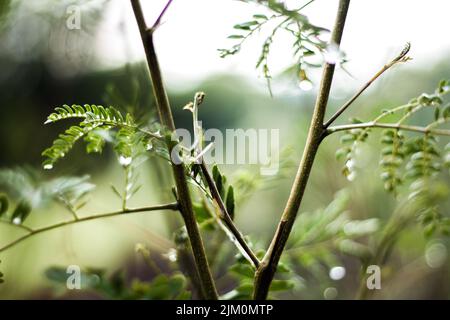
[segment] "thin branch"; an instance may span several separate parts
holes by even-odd
[[[371,84],[386,71],[396,64],[401,62],[405,62],[409,60],[409,56],[408,58],[407,55],[410,49],[410,45],[411,44],[407,43],[400,54],[390,62],[382,67],[362,88],[343,105],[331,116],[329,120],[325,122],[324,127],[327,128],[355,101]]]
[[[184,165],[177,165],[172,162],[172,166],[180,208],[186,227],[194,257],[196,264],[197,271],[200,281],[204,297],[208,299],[218,300],[218,294],[208,262],[203,242],[195,216],[185,173]],[[159,116],[161,123],[172,132],[176,129],[173,118],[168,97],[163,80],[158,60],[153,41],[153,35],[154,29],[148,29],[146,25],[141,5],[139,0],[131,0],[131,2],[138,26],[145,51],[148,66],[152,82],[152,87]],[[174,147],[169,145],[169,155]]]
[[[443,124],[450,122],[450,117],[445,117],[447,118],[442,118],[436,121],[429,124],[426,128],[429,130],[433,128],[437,127]]]
[[[194,102],[192,102],[183,108],[189,110],[192,114],[194,135],[194,144],[186,151],[190,152],[193,151],[194,160],[199,166],[202,173],[202,179],[208,187],[211,193],[211,195],[206,192],[206,191],[197,180],[193,179],[197,184],[213,202],[215,207],[219,209],[219,212],[216,216],[220,219],[219,224],[228,235],[229,233],[237,241],[232,241],[237,247],[255,268],[259,268],[259,260],[248,245],[243,236],[234,223],[225,205],[215,182],[211,176],[204,161],[203,156],[208,149],[212,144],[203,149],[203,137],[202,130],[199,126],[198,116],[199,112],[199,107],[205,99],[205,93],[201,92],[197,92],[194,98]]]
[[[5,225],[8,225],[15,228],[21,229],[28,232],[33,232],[33,229],[24,225],[20,224],[15,224],[9,221],[4,220],[0,220],[0,224],[1,223]]]
[[[307,184],[312,169],[316,154],[323,137],[325,130],[323,126],[324,117],[330,93],[335,68],[335,64],[325,63],[323,71],[319,92],[316,101],[309,131],[302,158],[291,191],[290,195],[274,236],[268,250],[255,274],[255,284],[253,296],[258,300],[266,299],[280,259],[295,221]],[[348,10],[350,4],[350,0],[340,0],[335,22],[331,38],[331,42],[339,45],[342,37]]]
[[[228,229],[233,235],[240,246],[244,251],[250,260],[251,263],[258,269],[260,262],[259,260],[249,246],[240,232],[237,228],[230,216],[215,183],[210,174],[204,162],[205,161],[201,161],[200,166],[203,174],[205,178],[207,184],[211,192],[211,195],[217,204],[219,208],[221,213],[220,218]]]
[[[162,19],[168,9],[173,1],[174,0],[169,0],[166,4],[164,8],[163,9],[155,22],[152,27],[152,30],[154,30],[160,26],[161,22]]]
[[[450,136],[450,130],[440,129],[433,129],[426,127],[415,126],[409,125],[403,125],[396,123],[387,123],[369,122],[364,123],[352,124],[341,125],[329,127],[327,131],[327,135],[337,132],[342,131],[354,129],[375,128],[389,128],[402,130],[423,133],[425,134],[428,133],[445,136]]]
[[[403,124],[405,122],[415,114],[421,110],[425,108],[425,105],[421,104],[419,104],[404,114],[397,123],[399,124]]]
[[[29,238],[41,233],[62,227],[83,222],[100,219],[133,213],[154,211],[161,210],[178,210],[178,203],[168,203],[170,204],[165,204],[138,208],[122,210],[108,213],[80,218],[77,220],[72,220],[55,224],[37,229],[28,229],[29,233],[4,246],[0,248],[0,252],[3,252]]]
[[[62,203],[67,209],[71,214],[73,216],[74,220],[78,220],[79,218],[74,207],[64,196],[60,195],[59,198],[59,199]]]
[[[296,10],[294,11],[298,11],[297,12],[302,10],[312,3],[313,2],[316,0],[310,0],[310,1],[300,7],[300,8]]]

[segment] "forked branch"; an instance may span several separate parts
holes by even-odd
[[[341,125],[329,127],[326,134],[330,134],[341,131],[345,131],[353,129],[376,128],[388,128],[414,132],[424,133],[424,134],[428,133],[445,136],[450,136],[450,130],[442,129],[433,129],[429,127],[425,127],[409,125],[404,125],[396,123],[380,123],[373,121],[369,122],[353,124]]]
[[[184,165],[177,165],[172,162],[172,167],[181,211],[186,227],[190,241],[203,293],[206,299],[218,299],[218,295],[209,266],[199,228],[196,221],[186,177]],[[139,0],[131,0],[132,5],[141,36],[151,77],[153,91],[160,120],[163,126],[173,132],[176,128],[173,119],[168,97],[163,80],[153,41],[153,35],[155,27],[148,30]],[[171,2],[171,0],[160,15],[161,18]],[[169,146],[169,154],[171,154],[172,146]],[[159,23],[160,17],[156,22]]]
[[[280,259],[283,252],[293,226],[303,197],[316,154],[325,132],[323,122],[335,69],[335,64],[326,63],[324,67],[320,86],[304,151],[287,203],[275,234],[267,252],[262,261],[256,273],[255,278],[254,299],[266,299]],[[336,19],[331,37],[331,42],[339,46],[342,36],[349,7],[350,0],[340,0]]]
[[[398,63],[405,62],[411,59],[407,55],[410,49],[410,43],[407,43],[403,49],[400,54],[387,64],[382,67],[363,87],[333,114],[328,121],[325,122],[324,127],[327,128],[359,97],[370,85],[386,71],[390,69],[390,68]]]

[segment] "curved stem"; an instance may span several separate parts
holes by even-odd
[[[329,127],[327,131],[327,135],[337,132],[342,131],[354,129],[373,128],[389,128],[402,130],[407,131],[423,133],[430,133],[438,135],[446,136],[450,136],[450,130],[440,129],[433,129],[426,127],[415,126],[409,125],[403,125],[396,123],[378,123],[373,121],[371,122],[353,124],[341,125]]]
[[[295,221],[300,204],[302,200],[317,151],[326,131],[323,125],[324,117],[329,96],[335,68],[334,64],[325,63],[319,91],[304,151],[292,189],[287,203],[277,229],[269,248],[260,265],[255,275],[254,299],[266,299],[280,259],[286,244]],[[337,45],[340,44],[350,3],[350,0],[340,0],[336,19],[331,37],[331,42]]]
[[[100,219],[121,215],[133,213],[153,211],[162,210],[178,210],[178,203],[168,203],[170,204],[165,204],[138,208],[122,210],[108,213],[80,218],[76,220],[72,220],[55,224],[37,229],[26,228],[29,233],[0,248],[0,252],[3,252],[25,240],[34,236],[41,233],[62,227],[83,222]]]

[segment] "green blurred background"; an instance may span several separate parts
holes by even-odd
[[[122,184],[123,173],[112,151],[108,147],[102,155],[86,155],[80,145],[50,173],[41,169],[41,153],[67,125],[63,123],[43,126],[43,122],[55,106],[87,103],[114,106],[138,115],[154,115],[155,111],[145,64],[136,59],[130,63],[104,67],[96,51],[100,47],[93,45],[109,7],[119,1],[90,1],[97,4],[83,13],[83,31],[71,31],[64,28],[65,7],[78,1],[20,1],[0,0],[0,168],[9,168],[28,165],[42,171],[42,180],[61,175],[90,175],[97,186],[82,214],[119,209],[120,202],[111,191],[110,184]],[[316,90],[305,92],[297,89],[296,80],[275,76],[275,94],[272,98],[255,73],[244,77],[239,74],[221,72],[186,81],[180,76],[182,84],[176,84],[176,75],[171,74],[169,83],[170,99],[178,127],[190,128],[190,115],[181,109],[199,89],[207,93],[207,98],[199,114],[205,128],[279,128],[281,147],[290,147],[294,151],[288,156],[292,163],[270,187],[253,192],[249,198],[237,204],[237,225],[264,249],[273,234],[288,194],[303,147]],[[120,268],[126,269],[131,277],[152,277],[144,270],[142,259],[133,252],[136,242],[148,245],[155,259],[163,266],[167,263],[166,255],[173,246],[170,212],[159,212],[80,224],[37,236],[0,255],[0,269],[5,275],[6,282],[0,286],[0,299],[17,298],[100,297],[94,293],[64,292],[44,277],[44,270],[53,265],[65,266],[71,264],[105,269],[110,273]],[[342,164],[334,158],[338,138],[329,138],[321,148],[310,181],[301,211],[309,212],[328,205],[337,191],[346,188],[351,196],[349,211],[352,219],[377,218],[385,222],[396,208],[395,198],[384,191],[379,176],[379,135],[374,134],[364,148],[356,180],[350,184],[340,173]],[[448,241],[440,238],[425,239],[417,226],[403,231],[391,257],[391,267],[395,272],[379,294],[379,298],[431,298],[448,299],[450,292],[448,249]],[[426,63],[412,63],[395,69],[374,85],[345,116],[355,116],[367,120],[371,119],[383,109],[402,104],[423,92],[432,92],[439,80],[444,79],[450,74],[449,54],[440,52],[437,58],[430,56]],[[326,288],[336,288],[338,299],[352,298],[358,285],[359,270],[357,260],[337,254],[340,262],[347,270],[345,277],[338,281],[325,277],[314,280],[307,270],[299,268],[300,286],[281,297],[292,299],[309,298],[323,299]],[[162,163],[152,159],[141,169],[140,178],[144,186],[132,201],[133,206],[157,203],[170,198],[170,171],[160,168]],[[32,215],[27,223],[33,226],[41,226],[68,218],[59,205],[49,205]],[[364,79],[354,80],[340,70],[340,81],[329,105],[330,110],[340,105],[352,92],[353,87]],[[446,246],[439,263],[430,265],[426,254],[436,243]],[[6,243],[21,232],[5,226],[0,226],[0,242]],[[231,178],[242,168],[256,173],[258,166],[220,166]],[[123,50],[126,34],[117,29],[117,50]],[[224,292],[233,285],[232,280],[220,286]],[[194,34],[190,42],[198,41]],[[160,38],[156,41],[176,41]],[[230,17],[230,28],[235,21]]]

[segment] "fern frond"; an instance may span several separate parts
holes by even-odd
[[[45,123],[46,124],[56,122],[60,120],[72,118],[80,118],[85,119],[84,122],[87,123],[100,123],[116,125],[124,125],[135,126],[134,121],[131,115],[129,113],[124,117],[118,110],[111,106],[107,107],[87,104],[83,106],[79,105],[64,105],[61,107],[56,107],[55,112],[49,115]]]
[[[65,105],[55,108],[55,112],[49,115],[45,123],[52,123],[60,120],[72,118],[80,118],[84,120],[77,126],[72,126],[62,134],[54,141],[52,146],[44,151],[42,155],[48,158],[43,163],[44,169],[52,169],[55,162],[64,157],[67,153],[79,139],[83,138],[87,144],[86,148],[88,153],[101,152],[106,142],[107,137],[103,133],[115,127],[126,128],[130,131],[135,132],[138,128],[133,118],[129,113],[124,116],[118,110],[113,107],[106,107],[87,104],[83,106],[79,105]],[[94,129],[102,129],[100,131]]]
[[[107,141],[112,141],[112,136],[109,130],[113,128],[113,126],[102,126],[102,127],[89,132],[85,137],[84,140],[86,143],[86,151],[88,154],[93,153],[102,153],[104,147]]]
[[[63,119],[74,118],[85,118],[86,116],[86,112],[87,112],[84,108],[79,105],[74,105],[70,106],[68,105],[64,105],[61,107],[56,107],[54,113],[50,114],[44,124],[46,124],[58,121]]]
[[[42,152],[42,156],[47,157],[47,159],[43,163],[44,168],[49,170],[53,168],[54,164],[60,159],[64,157],[73,147],[76,142],[80,139],[85,136],[90,132],[100,126],[100,123],[96,124],[79,126],[72,126],[66,130],[64,134],[60,134],[58,139],[53,142],[53,145]]]
[[[132,157],[133,153],[133,148],[138,142],[139,144],[139,140],[136,135],[136,131],[132,128],[128,127],[123,127],[117,132],[116,136],[116,140],[115,149],[119,156],[128,157]]]
[[[128,112],[125,117],[116,109],[112,107],[105,108],[101,106],[96,106],[91,106],[92,111],[87,112],[85,118],[84,123],[99,123],[116,126],[122,126],[137,127],[133,118]]]

